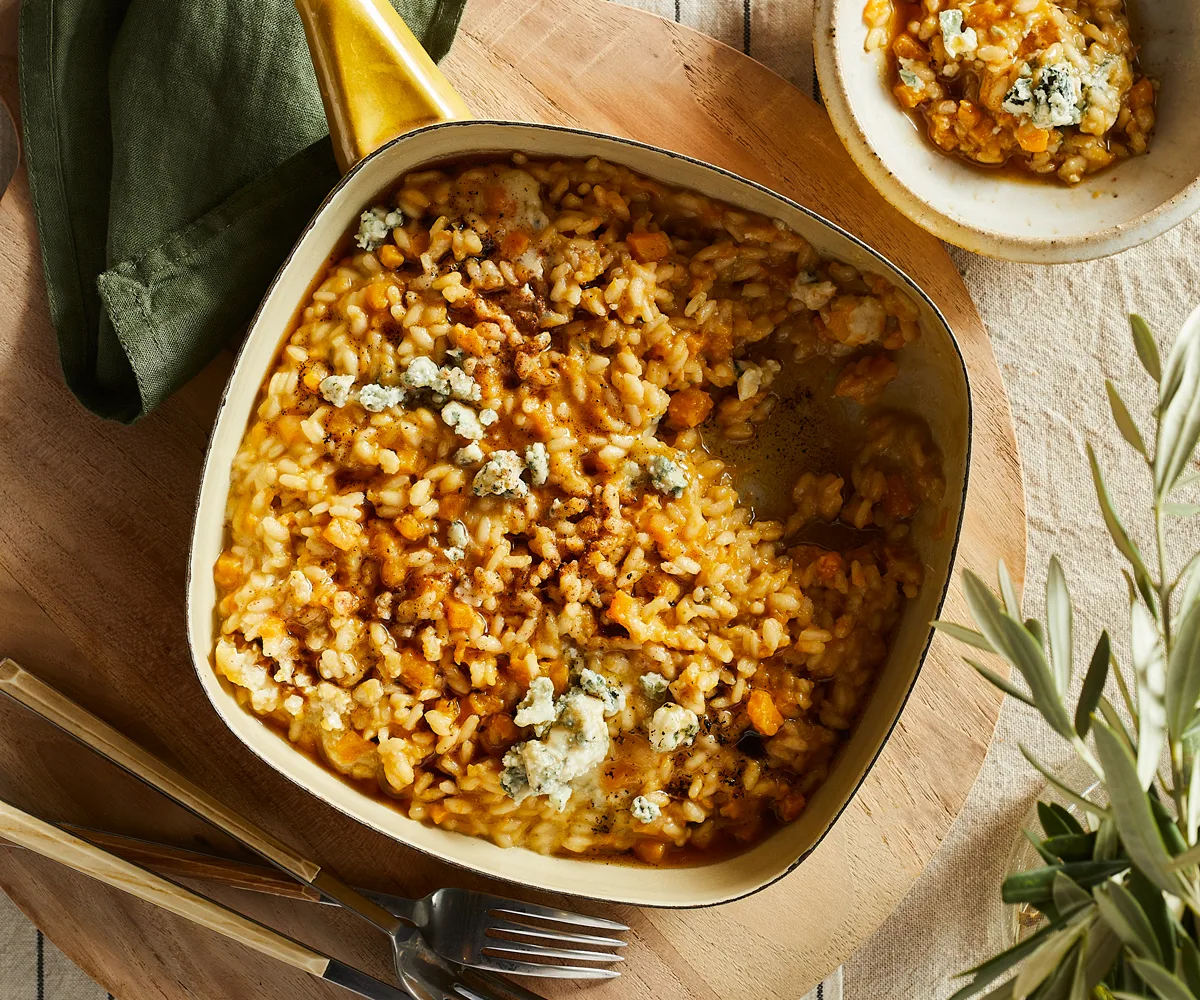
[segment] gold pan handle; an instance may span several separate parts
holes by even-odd
[[[387,0],[296,0],[314,65],[339,168],[344,172],[388,141],[415,128],[442,121],[471,119],[470,111]]]

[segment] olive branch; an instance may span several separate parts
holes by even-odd
[[[1006,679],[972,655],[963,659],[991,683],[1036,711],[1097,777],[1090,790],[1073,789],[1022,745],[1021,752],[1069,805],[1038,803],[1041,834],[1025,831],[1040,856],[1041,866],[1006,877],[1001,892],[1005,903],[1031,905],[1042,917],[1037,932],[960,976],[969,979],[952,1000],[981,995],[987,1000],[1138,1000],[1200,1000],[1200,711],[1200,552],[1175,573],[1169,565],[1166,540],[1177,520],[1200,514],[1200,504],[1179,500],[1179,494],[1200,479],[1200,471],[1189,469],[1200,435],[1200,308],[1187,319],[1164,365],[1146,320],[1130,316],[1133,345],[1146,375],[1157,384],[1152,448],[1112,380],[1105,383],[1114,422],[1125,442],[1141,456],[1152,484],[1153,566],[1147,560],[1117,511],[1093,447],[1086,451],[1099,504],[1111,540],[1127,565],[1121,568],[1129,590],[1131,671],[1119,664],[1108,630],[1101,631],[1086,665],[1072,712],[1067,703],[1076,676],[1074,618],[1066,577],[1056,556],[1048,564],[1044,621],[1023,617],[1019,595],[1002,561],[998,568],[998,594],[968,569],[962,587],[976,628],[939,620],[933,626],[962,643],[1005,660],[1025,685]],[[1111,678],[1119,706],[1105,695]]]

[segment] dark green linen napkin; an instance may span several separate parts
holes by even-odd
[[[146,413],[200,370],[223,346],[244,329],[273,274],[338,175],[301,23],[291,0],[25,0],[20,11],[19,66],[24,142],[51,312],[67,383],[84,404],[100,415],[129,422]],[[466,0],[390,0],[436,60],[448,51]]]

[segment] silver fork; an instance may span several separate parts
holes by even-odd
[[[414,949],[426,945],[420,934],[412,933],[411,926],[418,927],[436,953],[453,962],[505,973],[560,978],[602,979],[620,975],[616,970],[596,966],[621,962],[623,957],[598,949],[622,946],[618,939],[538,926],[538,922],[614,931],[628,930],[623,924],[461,889],[442,889],[420,900],[361,892],[233,811],[143,748],[11,660],[0,661],[0,691],[201,818],[209,822],[295,878],[373,924],[391,938],[397,970],[403,981],[401,959],[413,960]],[[595,965],[573,965],[568,962],[591,962]]]
[[[626,942],[619,938],[544,927],[536,923],[618,932],[628,931],[628,927],[618,922],[475,891],[449,887],[440,889],[419,900],[364,889],[362,893],[399,918],[417,926],[434,951],[452,961],[476,968],[517,975],[557,978],[604,979],[618,977],[617,970],[595,966],[561,964],[569,961],[608,964],[622,962],[624,957],[600,949],[625,947]]]

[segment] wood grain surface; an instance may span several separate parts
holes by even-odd
[[[360,885],[420,895],[442,884],[485,886],[485,882],[415,854],[337,814],[252,757],[211,711],[189,665],[183,618],[186,546],[205,442],[232,357],[227,352],[154,414],[131,428],[105,423],[83,410],[64,387],[47,310],[26,177],[22,168],[0,205],[0,657],[12,656],[262,826]],[[951,321],[970,370],[976,418],[971,487],[958,563],[991,574],[999,556],[1022,578],[1025,546],[1022,482],[1009,413],[991,347],[966,290],[940,244],[890,210],[856,171],[817,104],[759,64],[689,29],[601,0],[472,0],[444,70],[478,115],[576,125],[647,141],[715,162],[786,193],[871,243],[918,279]],[[798,997],[858,947],[894,907],[929,860],[967,795],[990,741],[1001,699],[938,639],[892,738],[856,798],[813,856],[788,878],[750,899],[703,911],[616,911],[633,928],[624,977],[587,990],[595,1000]],[[339,995],[335,989],[24,851],[0,850],[0,885],[61,949],[121,1000],[301,1000]],[[47,818],[244,858],[223,837],[12,704],[0,704],[0,796]],[[350,916],[301,901],[221,889],[213,895],[327,953],[387,978],[383,939]],[[0,92],[14,108],[16,100],[12,0],[0,1]],[[549,998],[573,995],[577,985],[543,981],[536,986]],[[955,588],[946,615],[966,617]]]

